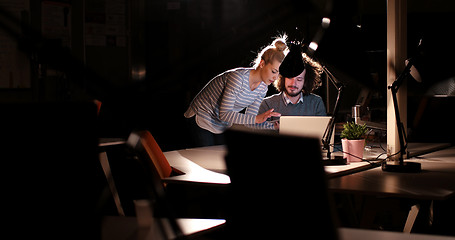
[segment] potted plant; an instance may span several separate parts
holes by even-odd
[[[348,122],[343,125],[343,129],[341,133],[342,142],[343,156],[349,162],[358,162],[362,161],[364,151],[365,141],[365,137],[367,130],[366,124],[360,125],[353,122]]]

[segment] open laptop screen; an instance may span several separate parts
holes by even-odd
[[[279,129],[280,134],[316,138],[320,140],[322,145],[322,141],[323,136],[331,117],[327,116],[281,116],[280,119],[280,131]],[[333,145],[334,138],[333,140],[334,135],[333,133],[330,141]]]

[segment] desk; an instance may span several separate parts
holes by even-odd
[[[429,240],[427,239],[436,240],[455,240],[455,237],[443,236],[432,235],[420,234],[414,234],[395,232],[385,231],[369,230],[350,228],[340,228],[339,231],[340,240],[363,240],[367,239],[370,240],[385,240],[383,239],[392,240]]]
[[[429,162],[433,162],[450,163],[454,163],[455,165],[455,146],[451,147],[439,150],[438,151],[426,154],[416,157],[413,158],[413,161],[418,160],[423,160]]]
[[[442,201],[455,198],[455,147],[452,147],[409,159],[412,161],[421,163],[422,168],[422,172],[418,173],[402,173],[384,172],[379,168],[371,169],[338,178],[333,178],[328,180],[328,187],[330,192],[355,194],[361,196],[386,197],[390,197],[402,199],[408,199],[418,202],[411,209],[404,227],[404,231],[410,232],[419,212],[420,204],[427,202]],[[452,221],[450,217],[444,220]]]
[[[161,239],[160,233],[153,232],[153,234],[149,228],[138,227],[137,217],[106,216],[103,219],[101,227],[101,240],[153,240],[155,236]],[[194,219],[178,218],[176,220],[183,234],[190,237],[200,232],[210,229],[215,229],[223,225],[226,221],[223,219]]]
[[[217,167],[217,170],[220,170],[221,166],[225,169],[224,162],[224,151],[214,151],[215,148],[207,150],[205,149],[183,150],[164,152],[164,154],[170,165],[174,168],[184,173],[183,175],[174,176],[163,179],[163,181],[168,183],[173,182],[195,182],[199,183],[222,184],[230,184],[230,179],[228,175],[209,170],[195,163],[196,162],[205,166],[213,167],[213,166]]]
[[[376,167],[380,166],[378,165],[374,165],[374,163],[362,162],[353,162],[346,165],[326,166],[324,166],[324,168],[328,178],[332,178],[339,177],[366,170]]]
[[[208,170],[224,174],[228,172],[227,171],[225,161],[225,157],[227,150],[224,145],[216,145],[218,146],[203,147],[186,149],[182,150],[172,151],[177,152],[180,157],[187,159],[196,164]],[[173,156],[169,156],[173,153],[169,152],[164,153],[166,157],[170,162],[174,161]],[[172,158],[170,160],[168,156]]]
[[[400,173],[384,172],[379,168],[371,169],[339,178],[329,179],[328,184],[329,190],[336,192],[356,193],[366,195],[372,195],[386,197],[394,197],[431,200],[445,200],[455,195],[455,146],[447,149],[423,155],[409,160],[422,163],[422,173]]]
[[[419,234],[412,234],[386,231],[368,230],[349,228],[339,228],[339,240],[363,240],[367,239],[372,240],[425,240],[429,239],[436,240],[455,240],[455,237],[442,236]],[[103,218],[102,227],[102,239],[105,240],[145,240],[150,238],[144,237],[148,234],[140,234],[140,230],[137,225],[137,221],[135,217],[127,217],[107,216]],[[189,226],[185,223],[185,219],[180,219],[179,225],[182,226],[184,232],[188,234],[194,232],[194,226]]]
[[[410,159],[413,161],[421,162],[423,171],[420,173],[414,174],[383,172],[380,168],[376,168],[367,162],[350,163],[349,165],[331,166],[324,166],[329,178],[328,186],[331,191],[340,192],[360,193],[370,195],[401,197],[417,199],[443,200],[455,195],[455,147],[451,147]],[[165,179],[165,181],[191,181],[226,184],[230,182],[229,176],[225,174],[227,171],[224,159],[227,149],[222,145],[188,149],[165,152],[164,154],[172,167],[186,173],[186,174]],[[415,144],[411,145],[417,149],[423,149],[423,144]],[[371,152],[365,151],[367,155],[375,156],[380,152]]]
[[[421,163],[423,171],[420,173],[400,173],[384,172],[379,168],[375,168],[367,162],[352,163],[348,165],[336,166],[324,166],[328,177],[328,187],[330,192],[349,193],[382,197],[391,197],[404,198],[416,200],[445,200],[455,196],[455,147],[452,147],[423,155],[410,159]],[[224,158],[226,154],[226,150],[225,146],[214,146],[208,147],[179,150],[164,153],[166,157],[172,166],[186,173],[187,174],[166,179],[164,180],[168,182],[173,181],[194,181],[210,183],[219,183],[226,184],[230,182],[229,176],[226,175],[226,168]],[[410,144],[411,149],[420,149],[424,150],[434,146],[439,147],[433,144]],[[379,154],[370,152],[370,154]]]
[[[127,141],[123,138],[100,138],[99,141],[98,146],[101,147],[105,147],[117,145],[123,144]]]
[[[187,174],[179,176],[167,178],[166,181],[176,180],[174,181],[187,181],[194,177],[194,180],[203,182],[226,183],[228,176],[226,175],[227,171],[224,158],[227,152],[225,145],[218,145],[216,146],[204,147],[187,149],[164,152],[164,154],[171,166]],[[351,163],[347,165],[331,166],[325,166],[325,169],[329,178],[342,176],[348,174],[369,169],[373,167],[369,162],[357,162],[355,163]],[[371,159],[375,159],[378,154],[377,151],[366,151],[366,155]]]
[[[419,173],[401,173],[383,172],[380,168],[376,168],[367,162],[361,162],[338,166],[325,166],[325,170],[329,179],[328,184],[329,191],[337,193],[348,193],[381,197],[393,197],[410,199],[422,201],[431,200],[445,200],[455,196],[455,147],[451,147],[410,159],[421,163],[423,171]],[[230,182],[229,176],[223,173],[227,172],[224,159],[226,152],[225,146],[213,146],[209,147],[197,148],[165,152],[166,157],[172,166],[187,174],[179,176],[164,179],[168,182],[175,181],[193,181],[209,183],[219,183],[226,184]],[[447,147],[447,144],[413,144],[409,144],[410,151],[415,153]],[[366,158],[374,159],[382,152],[380,148],[365,150]],[[409,218],[409,224],[411,230],[413,221]],[[342,154],[338,152],[334,154]]]
[[[452,145],[448,143],[409,143],[408,151],[409,153],[408,158],[410,158],[438,151],[448,148]]]
[[[193,168],[196,171],[190,177],[196,177],[202,168],[217,173],[226,174],[227,170],[224,158],[227,152],[226,146],[222,145],[185,149],[166,152],[164,154],[170,163],[170,165],[184,172],[191,172]],[[366,162],[357,162],[346,165],[330,166],[324,166],[328,178],[338,177],[370,169],[375,167],[377,167]],[[415,154],[443,148],[450,146],[447,144],[434,143],[430,144],[416,143],[409,143],[409,148],[411,153]],[[364,158],[370,160],[385,159],[386,155],[380,155],[385,152],[380,147],[366,147],[364,154]],[[441,156],[442,161],[447,161],[447,157],[454,156],[455,153],[444,150],[440,150],[437,152],[431,153],[431,155],[424,155],[419,158],[431,156],[432,157]],[[211,177],[213,176],[215,182],[226,181],[226,176],[209,174],[198,180],[200,181],[211,181]],[[182,176],[178,177],[173,177],[174,180],[189,180],[188,176],[185,177]],[[333,156],[342,156],[342,152],[334,152]],[[432,161],[438,161],[436,158]]]

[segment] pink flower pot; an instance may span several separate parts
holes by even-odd
[[[352,140],[342,139],[342,143],[343,155],[344,158],[347,158],[347,162],[361,162],[363,157],[365,143],[365,139],[356,140]],[[346,154],[346,153],[350,153],[351,154]]]

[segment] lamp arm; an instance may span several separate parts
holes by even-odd
[[[403,164],[403,156],[406,150],[407,146],[407,139],[403,123],[401,121],[398,105],[397,97],[397,93],[404,80],[405,79],[410,75],[411,69],[414,63],[414,59],[409,57],[408,62],[403,71],[393,83],[387,88],[391,90],[394,109],[395,115],[398,134],[400,145],[400,156],[399,158],[400,164]]]
[[[410,61],[401,75],[388,87],[391,91],[394,108],[395,115],[398,134],[400,146],[400,154],[399,159],[401,166],[403,163],[403,157],[405,150],[406,152],[407,144],[407,139],[403,124],[401,121],[401,119],[398,106],[397,95],[398,90],[401,85],[403,81],[410,73],[410,69],[412,65]],[[405,143],[406,140],[406,145]]]
[[[330,140],[332,136],[336,118],[337,113],[338,115],[339,105],[339,100],[341,99],[343,87],[338,89],[338,94],[337,99],[335,105],[333,114],[327,126],[322,139],[323,147],[326,151],[327,149],[327,158],[330,159],[331,152],[330,151]]]
[[[330,140],[332,136],[336,118],[337,115],[339,110],[339,103],[342,96],[343,91],[344,87],[344,84],[337,80],[336,79],[324,65],[323,70],[325,72],[326,72],[328,78],[331,82],[337,89],[338,93],[332,116],[327,126],[322,139],[323,147],[327,152],[327,157],[330,161],[331,154],[330,147]]]
[[[404,80],[404,79],[408,77],[411,71],[411,69],[414,63],[414,59],[409,57],[408,62],[403,71],[393,83],[389,86],[388,87],[389,89],[393,89],[397,92],[399,88],[402,84]]]
[[[343,83],[337,79],[336,78],[324,65],[322,68],[325,73],[327,74],[328,78],[331,82],[337,89],[338,90],[340,90],[340,88],[344,88],[345,87]]]

